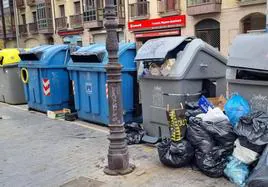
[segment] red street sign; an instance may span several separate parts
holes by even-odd
[[[128,28],[130,31],[141,30],[150,29],[165,28],[178,27],[182,27],[186,26],[186,16],[184,15],[180,15],[178,16],[173,16],[161,18],[147,20],[143,20],[130,22],[128,24]]]
[[[180,31],[178,30],[174,30],[176,31],[166,31],[154,32],[140,33],[135,35],[136,38],[140,38],[153,37],[168,36],[175,35],[179,35],[180,33]]]

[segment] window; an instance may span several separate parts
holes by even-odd
[[[38,22],[37,21],[37,17],[36,12],[32,12],[33,20],[34,23]]]
[[[59,5],[60,15],[60,17],[65,17],[65,12],[64,5]]]
[[[98,1],[92,0],[85,0],[85,4],[84,19],[85,22],[100,20],[103,20],[103,1],[101,0],[96,0]]]
[[[80,15],[81,13],[80,4],[79,0],[78,2],[74,2],[74,9],[75,15]]]
[[[147,1],[145,0],[138,0],[137,9],[138,9],[137,12],[137,16],[146,16],[148,13]]]
[[[96,8],[95,4],[95,0],[85,0],[85,10],[88,10]]]
[[[220,50],[220,24],[218,21],[211,19],[204,19],[195,25],[195,30],[196,36],[206,42],[219,50]]]
[[[46,17],[46,4],[44,3],[40,3],[37,8],[38,16],[39,21],[41,19],[47,18]]]
[[[202,4],[211,3],[211,0],[188,0],[188,6],[201,5]],[[216,3],[219,2],[221,2],[221,0],[217,0]]]
[[[50,5],[49,5],[45,3],[40,3],[38,4],[37,5],[37,14],[38,28],[41,29],[48,28],[52,23],[52,19],[51,21],[52,14]]]
[[[21,15],[22,19],[22,24],[25,25],[26,23],[26,19],[25,14],[23,14]]]
[[[171,11],[175,10],[176,2],[176,0],[167,0],[166,5],[167,11]]]

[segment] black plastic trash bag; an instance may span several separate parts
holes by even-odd
[[[189,118],[191,117],[195,117],[199,114],[203,113],[203,112],[200,108],[198,104],[198,102],[188,102],[186,103],[185,104],[186,111],[185,114],[186,118],[189,122]]]
[[[254,169],[252,173],[249,177],[247,181],[247,183],[248,187],[267,187],[268,185],[268,146],[266,146],[265,150],[261,156],[259,161],[257,165]]]
[[[224,174],[224,169],[227,164],[227,157],[231,154],[230,147],[229,149],[218,147],[213,147],[213,149],[209,152],[207,153],[201,152],[197,150],[195,154],[195,162],[198,168],[206,175],[210,177],[215,178],[222,177]]]
[[[234,142],[237,138],[232,126],[229,121],[225,120],[226,121],[216,122],[217,123],[209,122],[202,122],[201,125],[213,138],[217,145],[224,146],[229,146],[234,144]]]
[[[186,100],[185,104],[185,108],[188,110],[195,110],[200,109],[199,104],[198,106],[198,102],[187,102]]]
[[[140,124],[136,123],[132,123],[130,124],[125,124],[125,130],[127,143],[128,145],[137,144],[141,143],[142,137],[144,136],[145,132],[143,129]]]
[[[257,112],[253,112],[246,116],[240,118],[240,119],[237,126],[235,128],[235,132],[240,136],[246,137],[250,143],[252,143],[258,145],[264,145],[268,143],[268,115],[263,112],[259,111],[255,111]]]
[[[189,164],[192,160],[194,156],[194,149],[188,141],[184,140],[182,140],[178,142],[174,142],[169,139],[164,139],[162,142],[157,145],[157,146],[160,162],[167,166],[176,168],[183,167]]]
[[[190,142],[194,148],[204,153],[206,153],[210,152],[215,145],[215,143],[211,136],[206,131],[201,125],[202,121],[200,118],[196,118],[192,117],[189,120],[189,124],[188,124],[186,136],[187,136],[187,140],[190,141]]]

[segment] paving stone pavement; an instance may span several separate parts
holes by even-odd
[[[117,186],[163,186],[167,187],[171,186],[196,187],[228,187],[235,186],[223,178],[215,179],[207,177],[199,172],[188,168],[173,169],[163,166],[159,161],[156,148],[146,145],[139,145],[129,146],[131,160],[137,167],[133,173],[125,176],[108,176],[103,173],[103,169],[107,162],[106,158],[108,145],[107,135],[109,129],[80,121],[70,122],[49,119],[43,114],[36,112],[29,112],[25,106],[11,106],[0,103],[0,137],[0,147],[1,151],[0,158],[0,186],[17,187],[23,186],[32,187],[52,187],[56,186],[69,187],[75,186],[80,187]]]

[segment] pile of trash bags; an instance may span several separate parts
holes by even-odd
[[[247,186],[251,187],[268,186],[268,116],[265,112],[259,111],[251,111],[249,103],[240,95],[236,94],[229,99],[224,106],[224,110],[214,106],[203,95],[197,103],[185,103],[185,111],[184,120],[181,114],[175,118],[175,121],[186,121],[186,125],[176,126],[174,128],[174,120],[169,120],[171,136],[162,140],[157,146],[160,161],[167,166],[175,168],[183,167],[194,163],[199,170],[207,176],[215,178],[224,176],[239,186]]]

